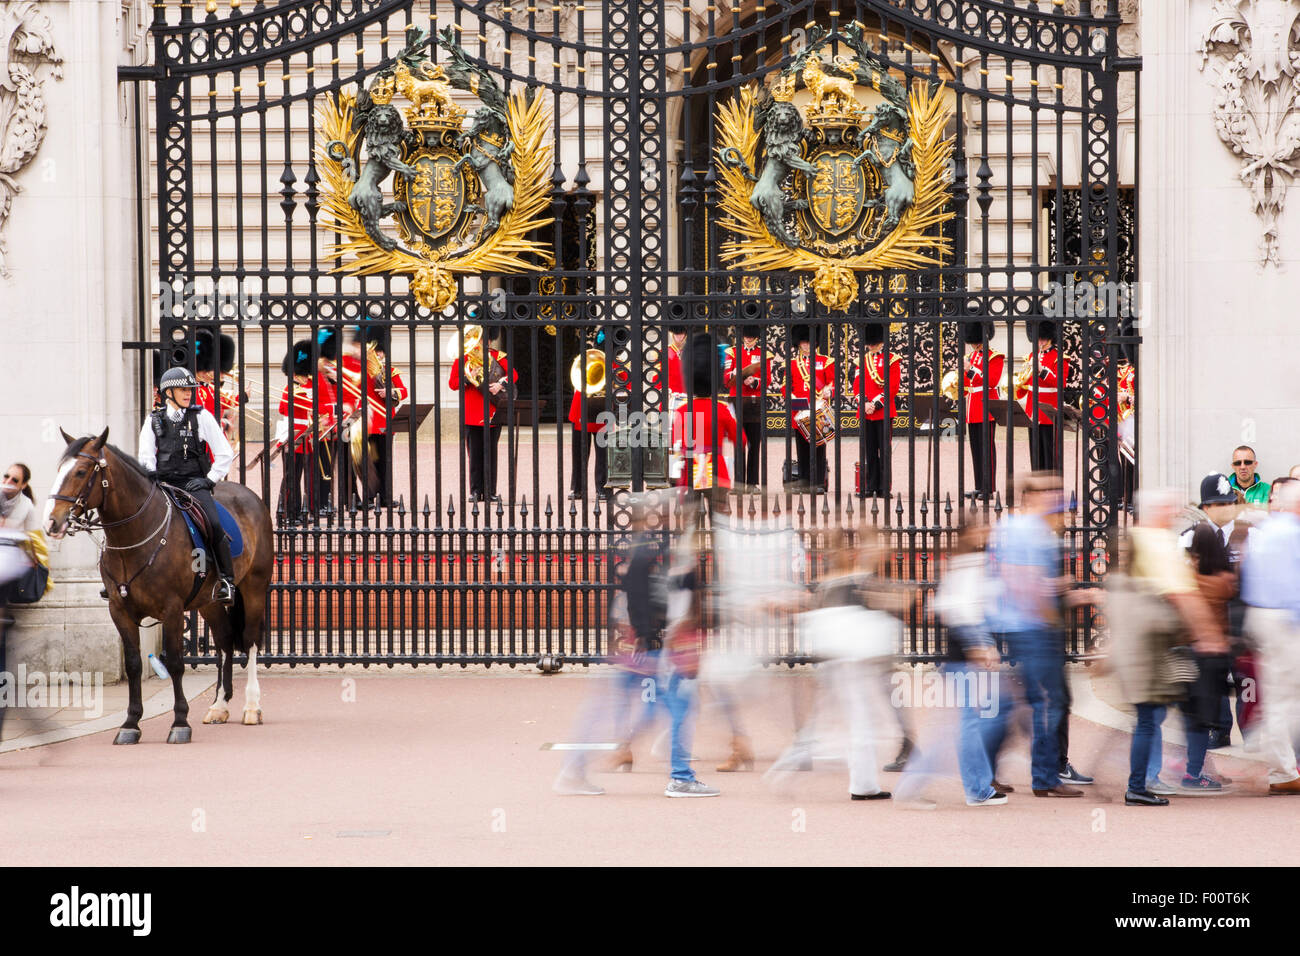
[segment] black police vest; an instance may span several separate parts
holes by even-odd
[[[152,413],[152,428],[156,443],[156,472],[160,479],[174,483],[205,476],[211,468],[206,445],[199,436],[199,409],[192,405],[185,409],[179,422],[171,421],[164,407]]]

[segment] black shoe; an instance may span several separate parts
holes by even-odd
[[[100,597],[104,600],[109,600],[109,594],[107,588],[102,588],[99,593]]]
[[[568,500],[580,500],[583,496],[583,492],[579,491],[571,491],[568,495]]]
[[[1165,806],[1169,804],[1169,800],[1145,790],[1140,792],[1136,791],[1128,790],[1125,795],[1125,805],[1132,805],[1155,806]]]
[[[891,799],[891,793],[887,791],[879,791],[872,794],[851,794],[851,800],[855,801],[864,800],[882,800]]]
[[[475,503],[482,502],[483,498],[481,494],[475,492],[470,495],[469,499],[468,499],[470,503]]]
[[[235,601],[235,586],[232,578],[222,577],[217,585],[216,594],[217,600],[224,605],[229,606],[233,605]]]
[[[898,773],[904,770],[913,750],[913,743],[905,737],[899,752],[894,761],[886,765],[881,769],[885,772]]]
[[[1219,731],[1210,731],[1208,740],[1207,749],[1212,750],[1225,748],[1231,746],[1230,735]]]
[[[500,495],[494,494],[491,497],[491,503],[498,504],[502,503],[502,499]]]

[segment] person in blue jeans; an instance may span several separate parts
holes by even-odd
[[[1062,721],[1068,719],[1064,667],[1064,645],[1058,608],[1092,600],[1083,592],[1064,593],[1057,531],[1064,512],[1059,476],[1031,475],[1021,482],[1021,506],[1019,511],[1002,520],[994,536],[991,557],[992,574],[999,585],[996,599],[990,603],[989,629],[1004,644],[1009,656],[1020,668],[1027,702],[1032,711],[1031,740],[1032,789],[1035,797],[1081,797],[1083,791],[1063,783],[1060,774],[1059,730]]]

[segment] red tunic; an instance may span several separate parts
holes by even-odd
[[[792,423],[795,412],[808,408],[811,403],[806,375],[797,355],[790,363],[787,382],[789,411]],[[819,354],[815,358],[815,364],[809,371],[813,380],[814,390],[820,392],[827,386],[833,383],[835,374],[833,361],[829,357]],[[819,398],[818,403],[819,408],[829,403]]]
[[[677,409],[672,416],[672,450],[686,462],[688,467],[683,473],[678,484],[700,489],[732,486],[723,441],[737,442],[737,423],[731,405],[723,400],[716,403],[717,425],[717,440],[715,446],[713,426],[715,402],[707,397],[700,397]],[[742,432],[738,441],[745,441]]]
[[[986,409],[984,403],[984,364],[985,358],[983,349],[978,349],[970,355],[970,367],[965,374],[965,384],[967,400],[966,422],[977,424],[997,421],[992,412]],[[1005,366],[1005,354],[990,349],[988,385],[988,393],[990,401],[1005,398],[998,388]]]
[[[575,390],[571,403],[568,418],[576,430],[580,430],[582,425],[583,403],[584,394]],[[606,425],[602,422],[596,422],[599,411],[592,411],[589,406],[587,413],[586,432],[597,433],[603,430]]]
[[[310,452],[313,446],[311,431],[313,419],[313,393],[309,376],[295,375],[292,384],[293,411],[292,420],[292,430],[297,452]],[[283,390],[279,406],[280,416],[289,418],[290,385],[286,384]]]
[[[335,366],[326,360],[321,360],[316,377],[316,390],[318,414],[318,422],[320,433],[327,438],[334,438],[332,431],[337,419],[336,410],[338,393],[335,386],[327,376],[327,372],[335,370]]]
[[[481,426],[485,425],[484,410],[485,404],[489,409],[487,422],[493,421],[497,410],[484,400],[484,388],[472,386],[468,386],[463,390],[461,403],[463,420],[466,425]],[[512,368],[504,353],[494,349],[489,350],[490,360],[498,362],[503,370],[510,374],[512,382],[518,382],[518,371]],[[454,391],[461,391],[461,367],[463,359],[457,359],[452,365],[447,386]],[[483,374],[486,381],[486,367]]]
[[[875,372],[866,376],[864,393],[863,373],[860,369],[854,379],[853,394],[862,397],[861,407],[865,407],[866,403],[883,396],[885,389],[885,365],[883,350],[866,357],[868,372]],[[888,414],[891,419],[896,415],[896,403],[901,387],[901,362],[897,354],[890,358]],[[861,415],[865,420],[878,421],[885,419],[884,403],[873,412],[868,412]]]
[[[763,349],[759,348],[748,349],[742,346],[740,352],[739,371],[737,365],[735,347],[729,347],[726,352],[723,373],[724,388],[729,396],[736,397],[737,373],[754,364],[763,362]],[[756,387],[740,382],[740,395],[744,398],[761,397],[771,385],[772,358],[769,350],[767,359],[761,368],[760,383]]]
[[[1031,377],[1028,387],[1017,395],[1017,401],[1032,420],[1036,416],[1037,423],[1050,425],[1056,422],[1055,414],[1059,404],[1060,383],[1068,379],[1069,364],[1054,347],[1039,353],[1037,365],[1037,379]],[[1033,359],[1031,355],[1026,366],[1033,372]]]

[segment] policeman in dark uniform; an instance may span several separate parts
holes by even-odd
[[[220,579],[217,591],[217,599],[228,605],[233,603],[235,595],[233,562],[227,537],[222,530],[212,491],[216,482],[226,477],[234,457],[233,451],[213,414],[193,401],[198,382],[188,369],[177,367],[164,373],[158,386],[165,403],[150,413],[140,432],[138,460],[157,479],[184,489],[199,503],[209,526],[209,550],[215,561]]]

